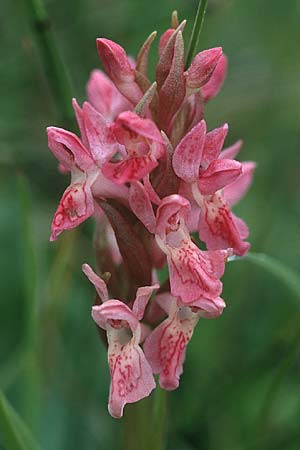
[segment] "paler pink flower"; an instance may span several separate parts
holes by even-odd
[[[104,162],[108,160],[119,146],[102,116],[90,105],[86,101],[82,110],[74,99],[73,103],[78,123],[81,133],[81,140],[73,133],[57,127],[47,127],[49,148],[66,170],[71,171],[71,184],[65,191],[62,197],[52,223],[51,240],[55,240],[60,233],[67,229],[72,229],[84,221],[94,213],[94,197],[100,197],[117,198],[124,201],[127,197],[127,191],[125,187],[117,186],[103,176],[101,169]]]
[[[176,147],[173,157],[173,165],[175,173],[182,179],[184,183],[189,184],[191,189],[190,194],[194,202],[192,206],[199,205],[199,236],[206,244],[208,249],[212,250],[232,248],[235,254],[242,255],[246,253],[249,248],[249,244],[242,241],[248,236],[247,227],[242,220],[234,215],[230,210],[230,206],[226,200],[226,187],[231,185],[231,190],[240,189],[244,194],[251,181],[250,167],[248,162],[247,171],[247,176],[243,175],[243,164],[232,159],[224,158],[234,152],[236,148],[221,151],[228,129],[226,124],[207,133],[204,119],[188,133]],[[256,165],[251,164],[252,171]],[[239,179],[239,184],[234,183]]]
[[[103,304],[93,306],[92,311],[92,316],[97,325],[106,331],[108,342],[108,362],[110,370],[111,382],[108,407],[110,414],[114,417],[118,418],[122,417],[124,406],[128,403],[133,403],[149,395],[155,387],[155,383],[151,368],[139,344],[141,343],[142,332],[140,321],[143,317],[145,308],[153,292],[160,287],[157,285],[149,286],[138,288],[135,300],[131,310],[126,304],[119,300],[112,299],[108,301],[108,294],[106,286],[103,280],[95,274],[87,264],[83,264],[83,271],[94,285]]]

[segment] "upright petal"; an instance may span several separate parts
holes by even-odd
[[[219,154],[219,159],[235,159],[235,158],[239,152],[242,146],[243,142],[242,140],[238,140],[238,141],[221,151],[220,156]]]
[[[220,127],[213,130],[207,133],[203,151],[202,162],[201,160],[201,165],[205,168],[214,160],[218,158],[228,132],[228,124],[226,123]]]
[[[114,154],[118,151],[119,145],[116,140],[111,129],[102,115],[87,102],[84,102],[83,107],[83,117],[86,134],[89,145],[90,151],[94,159],[100,166],[107,161],[109,161]]]
[[[88,99],[92,106],[104,116],[108,121],[112,121],[123,111],[132,109],[132,105],[118,90],[110,79],[100,70],[97,69],[92,71],[87,84],[87,89]]]
[[[145,310],[151,296],[155,290],[159,289],[159,285],[157,284],[153,284],[155,285],[149,286],[139,287],[137,291],[135,300],[133,306],[133,312],[138,319],[139,321],[143,318]]]
[[[108,298],[108,293],[106,284],[103,279],[100,278],[92,269],[88,264],[83,264],[82,266],[82,270],[89,280],[94,286],[99,296],[102,301],[103,302],[107,301],[109,297]]]
[[[180,141],[175,150],[173,156],[173,167],[177,176],[188,183],[192,182],[198,178],[200,164],[202,157],[202,153],[205,141],[206,128],[206,124],[204,120],[202,120]]]

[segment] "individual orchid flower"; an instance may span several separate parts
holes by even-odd
[[[136,113],[128,111],[120,114],[113,125],[113,130],[118,142],[124,146],[126,152],[123,159],[112,162],[106,162],[103,166],[103,173],[109,179],[118,184],[140,180],[152,171],[158,165],[158,161],[164,154],[165,150],[163,138],[155,124],[149,119],[139,117]]]
[[[109,159],[118,146],[103,117],[90,105],[86,101],[82,110],[74,99],[73,104],[81,134],[81,140],[72,132],[56,127],[47,127],[49,148],[65,169],[71,172],[71,184],[65,191],[61,199],[52,223],[52,231],[50,240],[55,240],[62,231],[76,227],[94,213],[94,196],[99,197],[105,196],[111,198],[126,199],[127,191],[125,187],[117,186],[103,176],[101,169],[102,164]]]
[[[187,346],[192,337],[194,329],[201,317],[212,318],[219,316],[222,312],[225,304],[221,297],[207,302],[208,308],[208,312],[198,306],[193,305],[192,307],[181,303],[176,297],[173,296],[168,292],[156,295],[155,300],[159,305],[168,315],[151,333],[146,339],[144,345],[144,350],[146,357],[150,364],[154,373],[159,375],[159,383],[162,388],[169,390],[176,389],[179,385],[179,379],[183,371],[183,366]],[[200,306],[206,306],[205,301],[203,301]]]
[[[228,129],[228,124],[213,130],[206,134],[206,127],[204,120],[197,125],[183,138],[174,151],[173,160],[174,171],[185,183],[190,185],[192,198],[199,208],[199,238],[206,243],[208,249],[212,250],[232,248],[234,253],[238,255],[243,255],[249,250],[249,243],[242,241],[248,236],[246,224],[232,213],[224,193],[228,184],[237,187],[241,185],[233,183],[243,175],[243,165],[237,161],[225,158],[236,152],[236,148],[221,151]],[[241,178],[248,184],[251,182],[251,176]],[[243,192],[247,189],[243,185]]]
[[[95,287],[99,296],[103,303],[92,307],[92,317],[98,326],[106,331],[108,343],[108,361],[111,377],[111,381],[108,408],[111,415],[116,418],[122,417],[124,406],[128,403],[133,403],[143,398],[148,396],[155,387],[155,382],[151,368],[140,346],[142,335],[142,329],[140,321],[143,317],[146,306],[153,292],[160,287],[158,285],[139,287],[131,310],[123,301],[113,299],[109,300],[105,282],[99,277],[95,273],[87,264],[83,264],[83,271]]]
[[[112,122],[121,112],[130,110],[132,109],[132,105],[119,91],[114,84],[101,70],[96,69],[91,72],[91,74],[87,84],[87,93],[89,102],[97,111],[101,113],[108,122]]]
[[[192,240],[186,227],[185,222],[190,210],[190,205],[188,200],[178,195],[174,194],[164,198],[158,208],[156,216],[156,240],[162,251],[166,254],[169,270],[171,293],[174,297],[179,297],[184,304],[191,304],[203,297],[212,300],[220,295],[222,288],[222,284],[220,280],[224,272],[226,258],[230,253],[230,251],[201,251]]]

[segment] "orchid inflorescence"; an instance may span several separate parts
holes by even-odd
[[[149,395],[155,387],[154,374],[159,374],[159,383],[162,388],[172,390],[178,387],[187,345],[200,318],[216,318],[222,313],[226,303],[220,296],[222,292],[222,277],[227,259],[231,255],[244,256],[249,249],[247,224],[232,213],[231,208],[245,193],[250,185],[255,164],[251,162],[241,163],[234,159],[241,148],[241,140],[222,150],[228,130],[227,123],[208,132],[204,117],[205,103],[218,94],[226,74],[227,60],[220,47],[202,51],[195,56],[188,68],[184,68],[184,44],[182,34],[186,21],[179,24],[173,14],[171,27],[164,32],[159,41],[159,55],[156,70],[156,81],[151,85],[147,75],[148,53],[157,32],[152,33],[142,46],[136,60],[127,56],[123,48],[111,40],[101,38],[97,39],[97,49],[106,74],[99,70],[93,70],[87,85],[87,101],[80,107],[74,98],[73,105],[81,137],[61,128],[51,127],[47,128],[49,147],[58,160],[60,172],[71,172],[71,182],[62,197],[52,223],[51,240],[55,240],[62,231],[74,228],[93,215],[96,221],[95,244],[98,275],[87,264],[83,264],[83,271],[94,286],[97,294],[92,316],[97,325],[106,331],[111,382],[109,401],[109,413],[114,417],[121,417],[126,403],[133,403]],[[167,262],[169,278],[159,287],[156,271],[163,268]],[[200,249],[197,244],[201,241],[206,244],[206,250]]]

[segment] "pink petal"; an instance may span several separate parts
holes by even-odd
[[[71,170],[75,168],[76,166],[83,171],[90,168],[94,163],[94,162],[86,149],[83,145],[80,140],[75,134],[60,128],[52,127],[47,127],[48,141],[48,145],[50,149],[55,156],[67,169]]]
[[[201,164],[205,168],[214,160],[218,158],[228,132],[228,124],[225,124],[220,127],[213,130],[207,133],[203,151],[203,154]]]
[[[103,116],[97,111],[86,101],[83,105],[83,116],[87,139],[88,139],[90,151],[95,161],[99,162],[100,165],[109,160],[117,152],[119,148],[119,144],[117,143],[112,131],[108,126]]]
[[[212,250],[232,248],[235,255],[243,256],[249,250],[249,243],[243,241],[229,208],[225,201],[220,193],[217,193],[209,199],[205,199],[203,205],[200,215],[199,226],[199,238],[206,243],[208,249]]]
[[[112,82],[102,71],[96,69],[92,71],[87,86],[88,100],[96,110],[100,112],[107,120],[112,121],[123,111],[132,109],[131,103],[120,93]]]
[[[137,345],[133,345],[129,344],[118,348],[112,348],[109,352],[108,358],[111,377],[111,382],[108,407],[110,413],[113,417],[118,418],[122,417],[124,406],[128,403],[134,403],[149,395],[155,387],[155,383],[151,368],[141,348]]]
[[[114,322],[119,321],[123,321],[127,322],[133,333],[134,333],[139,325],[139,321],[129,307],[124,303],[118,300],[113,299],[105,301],[102,305],[94,305],[92,308],[92,319],[96,322],[98,326],[104,329],[109,329],[109,327],[114,325]],[[117,324],[117,328],[119,329],[121,325]]]
[[[194,58],[191,64],[186,73],[186,86],[189,91],[193,91],[198,89],[206,83],[208,82],[220,59],[222,54],[222,47],[217,47],[211,49],[205,50],[197,54]]]
[[[160,376],[159,381],[161,387],[168,390],[175,390],[179,385],[179,378],[183,371],[183,365],[185,358],[186,347],[192,336],[194,328],[198,321],[198,315],[191,312],[190,308],[184,308],[174,313],[160,324],[147,338],[144,344],[144,351],[147,359],[150,363],[154,373],[159,373]]]
[[[238,141],[229,147],[225,148],[221,153],[220,152],[219,159],[233,159],[236,157],[240,150],[242,146],[243,142],[242,140],[238,140]]]
[[[135,300],[133,306],[133,312],[139,321],[143,318],[145,310],[151,296],[155,290],[159,289],[159,284],[156,284],[151,286],[139,287],[137,291]]]
[[[83,264],[82,266],[82,270],[89,280],[94,286],[102,302],[105,302],[109,300],[108,292],[106,284],[103,279],[100,278],[92,269],[88,264]]]
[[[171,292],[173,296],[180,297],[181,301],[186,304],[191,303],[197,300],[201,297],[212,298],[219,296],[222,290],[222,284],[219,279],[222,275],[224,271],[225,261],[224,254],[213,252],[203,252],[191,241],[186,241],[185,244],[177,248],[171,248],[168,257],[168,264],[169,268]]]
[[[98,52],[105,70],[108,75],[122,94],[132,103],[136,105],[142,97],[142,92],[135,81],[135,71],[132,67],[124,50],[121,46],[110,40],[102,38],[96,40]]]
[[[146,156],[142,157],[136,157],[130,158],[120,162],[112,163],[108,162],[104,164],[102,170],[104,175],[109,179],[113,181],[118,184],[122,184],[126,183],[140,180],[152,171],[158,165],[157,161],[152,159],[151,156]]]
[[[192,182],[198,177],[203,148],[205,140],[206,124],[204,120],[202,120],[182,139],[176,148],[173,155],[173,167],[175,172],[177,176],[187,182]]]
[[[249,188],[252,182],[253,177],[253,173],[257,165],[253,162],[243,162],[242,165],[242,174],[233,182],[224,188],[224,196],[228,204],[231,206],[235,204],[245,195]]]
[[[249,229],[246,223],[240,218],[235,215],[236,214],[231,213],[232,217],[233,220],[241,238],[243,240],[248,238],[249,234]]]
[[[120,114],[117,119],[115,123],[114,130],[120,143],[125,144],[127,143],[127,133],[132,132],[136,133],[138,135],[155,142],[162,144],[164,144],[164,141],[159,130],[153,121],[149,119],[142,118],[135,113],[130,111],[127,111]]]
[[[93,214],[94,208],[93,197],[89,186],[85,183],[73,183],[65,190],[53,219],[52,226],[51,225],[52,231],[50,239],[51,241],[55,240],[59,234],[65,230],[74,228],[80,224]]]
[[[221,189],[235,180],[239,177],[242,171],[242,167],[241,163],[233,160],[227,159],[217,159],[219,160],[214,160],[202,174],[198,181],[198,186],[200,191],[203,195],[207,195],[212,194]]]
[[[223,84],[227,71],[227,57],[223,54],[220,58],[212,75],[207,83],[201,88],[201,92],[205,102],[214,97],[218,94]]]
[[[82,109],[78,104],[76,99],[74,97],[72,100],[72,104],[76,117],[81,136],[81,140],[83,144],[86,149],[89,149],[89,144],[86,133],[84,122],[83,113]]]
[[[198,300],[189,305],[195,312],[197,311],[200,317],[206,318],[210,319],[219,317],[222,313],[226,305],[224,301],[221,297],[216,297],[218,298],[211,299],[201,298]]]
[[[129,192],[129,204],[131,209],[138,218],[151,233],[155,232],[156,221],[152,205],[146,190],[143,185],[139,182],[133,182],[130,187]]]

